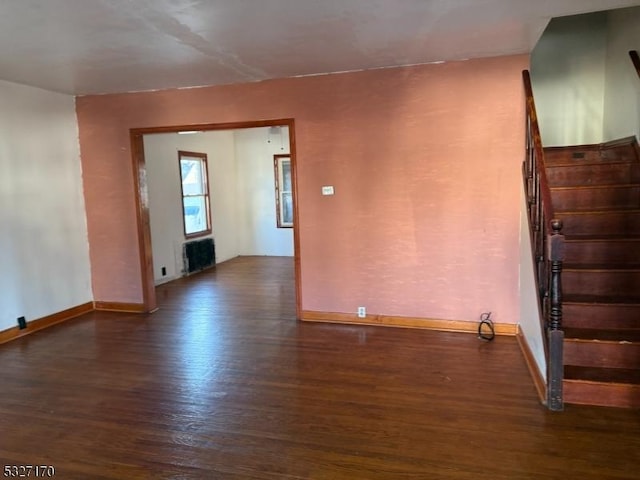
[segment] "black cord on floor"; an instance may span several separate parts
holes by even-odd
[[[481,314],[480,318],[480,322],[478,328],[478,338],[486,341],[490,341],[494,340],[495,336],[495,331],[493,322],[490,318],[492,312],[486,312]]]

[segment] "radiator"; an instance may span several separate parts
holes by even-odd
[[[188,242],[183,245],[183,256],[184,270],[185,274],[193,273],[215,265],[215,245],[212,238],[208,238],[206,239]]]

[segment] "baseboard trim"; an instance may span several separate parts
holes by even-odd
[[[0,332],[0,344],[22,337],[51,326],[79,316],[90,312],[94,310],[94,306],[93,302],[89,302],[61,311],[45,317],[27,322],[27,328],[20,330],[17,326]]]
[[[543,405],[547,405],[547,386],[545,381],[537,366],[537,363],[526,339],[520,328],[519,327],[516,336],[517,341],[522,353],[535,386],[540,400]]]
[[[360,318],[354,314],[350,314],[334,312],[325,312],[302,310],[301,321],[378,326],[409,328],[433,330],[446,332],[477,333],[478,326],[478,322],[473,322],[454,320],[446,320],[425,318],[382,315],[369,315],[365,318]],[[515,336],[519,327],[515,324],[508,324],[496,323],[494,326],[496,335]]]
[[[147,311],[144,304],[131,303],[107,302],[97,301],[93,303],[94,309],[98,311],[103,311],[125,313],[147,313]]]

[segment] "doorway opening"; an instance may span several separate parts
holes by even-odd
[[[274,143],[281,142],[283,137],[271,134],[285,127],[288,132],[288,146],[291,193],[293,209],[293,224],[291,229],[293,233],[293,251],[296,316],[299,320],[301,313],[300,270],[300,258],[297,191],[297,176],[295,142],[295,127],[293,118],[217,124],[178,125],[131,129],[130,134],[137,209],[136,214],[138,231],[141,280],[143,295],[144,310],[149,313],[157,309],[152,237],[149,195],[149,181],[145,145],[145,137],[154,134],[176,134],[180,132],[201,132],[244,131],[266,127],[267,135],[265,141]],[[176,158],[176,173],[178,162]],[[273,164],[269,167],[273,170]]]

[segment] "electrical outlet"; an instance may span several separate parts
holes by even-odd
[[[366,316],[366,309],[364,306],[360,306],[357,310],[357,314],[358,318],[365,318]]]
[[[17,318],[19,329],[23,329],[27,328],[26,318],[23,316]]]

